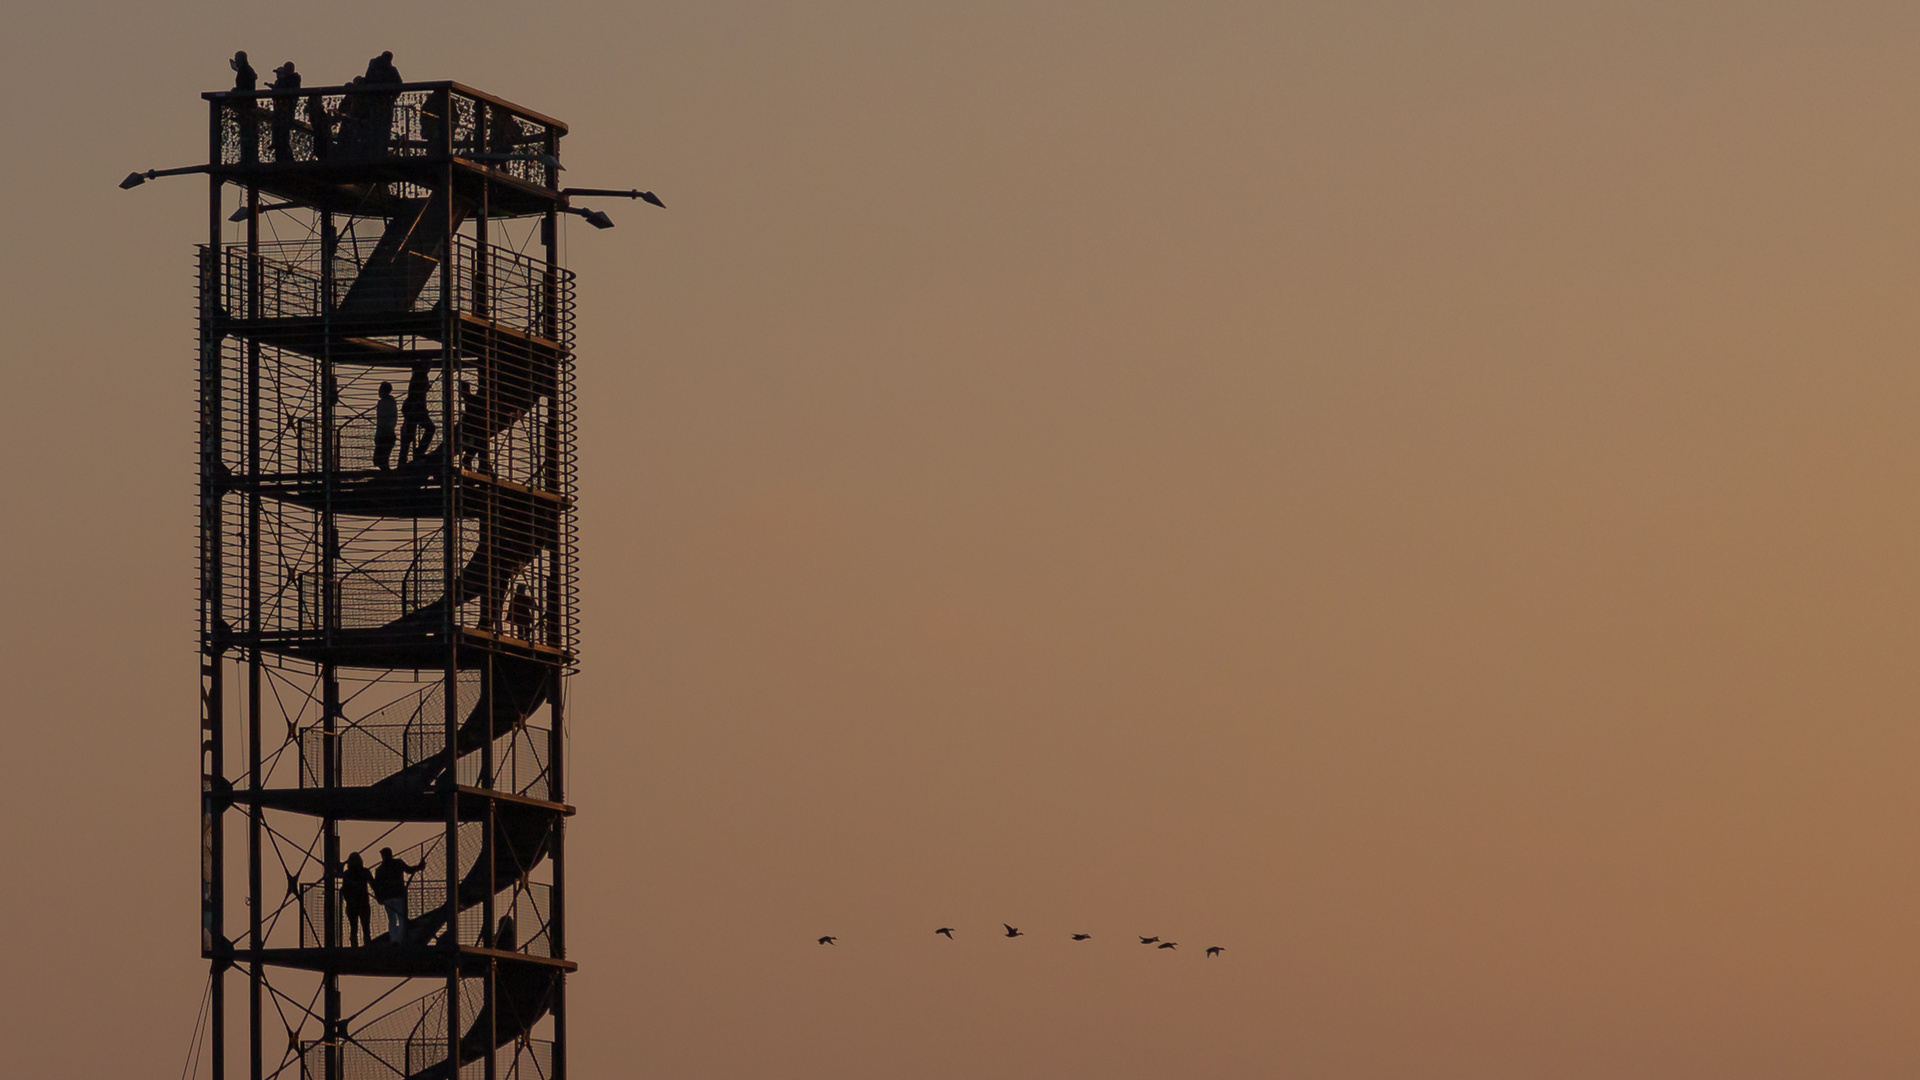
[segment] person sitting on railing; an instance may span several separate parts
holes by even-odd
[[[391,470],[390,460],[397,438],[396,431],[399,421],[399,407],[393,396],[392,382],[383,381],[380,385],[375,412],[376,419],[374,441],[376,467],[383,472]]]
[[[436,427],[432,420],[427,400],[431,387],[431,367],[429,362],[419,362],[414,365],[406,396],[401,407],[403,422],[400,432],[399,462],[403,467],[409,461],[422,459],[432,442]]]
[[[294,160],[291,142],[291,137],[298,100],[296,96],[289,94],[273,98],[273,110],[274,118],[272,132],[275,163],[288,163]],[[293,62],[289,61],[273,71],[276,77],[268,86],[271,91],[296,91],[300,89],[302,80]]]
[[[410,864],[395,856],[390,848],[382,847],[380,864],[373,873],[371,885],[373,897],[382,901],[388,920],[388,939],[391,944],[403,944],[407,923],[407,875],[424,869],[424,860],[418,864]]]
[[[459,381],[462,415],[458,426],[461,448],[460,468],[467,469],[476,457],[480,472],[491,474],[486,403],[473,389],[467,380],[463,379]]]
[[[254,120],[255,102],[249,99],[242,102],[234,102],[233,109],[238,127],[241,163],[246,164],[256,163],[258,155],[258,132]],[[251,94],[257,90],[257,74],[250,65],[245,51],[237,51],[230,61],[230,66],[235,72],[234,92]]]
[[[366,867],[359,852],[352,852],[347,857],[345,867],[338,874],[341,884],[341,895],[347,921],[349,947],[371,944],[370,917],[370,890],[373,883],[373,875]],[[355,932],[356,925],[360,932],[356,938]]]
[[[525,584],[516,583],[509,604],[509,620],[524,641],[532,642],[538,618],[537,608]]]

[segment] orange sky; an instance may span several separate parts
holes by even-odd
[[[234,48],[336,84],[386,48],[409,79],[461,79],[567,121],[570,183],[656,189],[671,209],[614,203],[615,231],[568,233],[580,281],[583,669],[573,688],[570,1007],[577,1076],[764,1077],[1871,1078],[1920,1068],[1919,787],[1920,544],[1916,260],[1920,247],[1920,6],[1890,3],[1698,3],[732,4],[20,4],[0,19],[6,255],[0,262],[6,686],[4,1071],[17,1076],[177,1076],[201,987],[196,900],[192,245],[204,229],[205,184],[192,178],[115,191],[126,171],[202,160],[205,106]],[[1180,940],[1177,955],[1131,945],[1136,932]]]

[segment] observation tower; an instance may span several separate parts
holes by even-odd
[[[204,173],[210,178],[206,243],[198,249],[202,950],[211,967],[208,1056],[212,1076],[503,1080],[567,1076],[566,976],[576,968],[566,943],[566,684],[576,665],[574,287],[557,244],[563,213],[610,225],[559,185],[563,123],[457,82],[407,83],[391,80],[325,88],[209,93],[209,164],[129,176],[126,187],[163,174]]]

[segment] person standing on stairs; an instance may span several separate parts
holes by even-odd
[[[393,395],[392,383],[384,381],[379,386],[379,396],[376,404],[374,445],[376,465],[382,473],[391,470],[391,458],[397,439],[397,431],[399,420],[399,406]]]
[[[457,427],[460,444],[460,468],[467,469],[476,457],[480,472],[492,475],[488,446],[489,420],[486,401],[474,392],[468,380],[462,379],[459,384],[462,415]]]
[[[432,419],[427,399],[431,388],[431,365],[427,361],[414,364],[405,399],[401,405],[402,426],[400,431],[399,462],[403,467],[409,461],[423,458],[433,439],[436,427]]]

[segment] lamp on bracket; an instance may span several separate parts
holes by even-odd
[[[164,177],[208,172],[210,167],[206,165],[197,165],[177,168],[131,172],[119,185],[123,190],[139,186],[150,180]]]
[[[261,213],[292,208],[303,205],[292,201],[263,204],[258,208]],[[250,212],[247,206],[242,205],[229,216],[228,220],[235,223],[244,222],[249,218]]]

